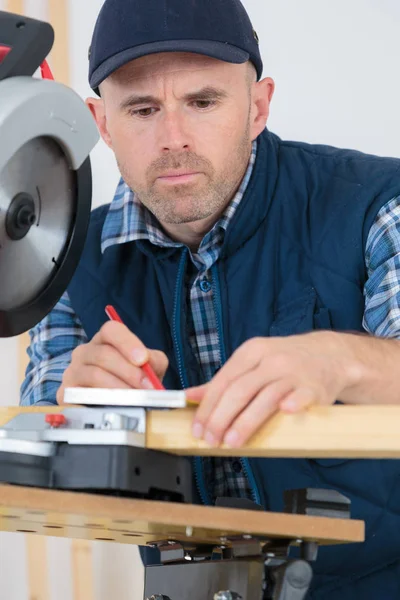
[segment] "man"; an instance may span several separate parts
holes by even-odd
[[[112,204],[93,211],[84,254],[69,289],[53,311],[31,332],[30,363],[22,390],[22,404],[63,402],[64,387],[150,388],[140,367],[148,358],[168,389],[190,388],[189,396],[199,401],[192,433],[214,446],[224,442],[237,449],[277,410],[296,413],[312,403],[399,403],[400,387],[397,371],[400,360],[399,280],[400,264],[400,162],[322,146],[284,142],[265,128],[275,84],[270,78],[263,78],[257,37],[240,0],[106,0],[97,22],[90,51],[90,86],[100,96],[87,101],[105,142],[114,150],[122,177]],[[367,540],[363,545],[321,549],[310,599],[400,599],[400,466],[398,461],[194,459],[199,501],[212,505],[219,496],[249,497],[269,510],[282,510],[284,489],[325,486],[342,492],[352,500],[352,517],[366,520]],[[105,305],[114,304],[126,325],[106,321]]]

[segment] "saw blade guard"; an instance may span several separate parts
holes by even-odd
[[[52,75],[44,59],[53,43],[53,32],[49,24],[0,11],[0,47],[3,51],[0,61],[0,281],[0,337],[15,336],[27,331],[46,316],[64,293],[74,273],[82,254],[91,212],[92,176],[89,154],[100,138],[91,113],[79,95],[65,85],[51,80],[33,78],[32,75],[41,64],[43,74]]]

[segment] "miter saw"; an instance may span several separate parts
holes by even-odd
[[[50,24],[0,11],[0,337],[14,336],[27,331],[47,315],[65,291],[81,256],[90,216],[92,179],[89,155],[99,137],[93,118],[81,98],[69,88],[54,81],[32,77],[41,64],[44,76],[51,77],[45,59],[53,46],[54,32]],[[189,503],[193,502],[191,461],[186,458],[145,449],[146,410],[156,407],[166,409],[187,406],[184,392],[138,392],[77,389],[65,391],[66,408],[58,413],[20,413],[0,429],[0,482],[18,485],[69,490]],[[272,598],[278,600],[302,600],[307,592],[311,578],[310,562],[316,557],[316,545],[303,543],[301,560],[288,562],[289,540],[265,541],[249,540],[244,536],[238,540],[222,540],[219,547],[162,540],[156,545],[160,551],[161,570],[147,570],[145,597],[154,600],[228,600]],[[306,490],[289,497],[287,511],[349,517],[349,502],[331,490]],[[261,509],[236,500],[235,507]],[[232,500],[222,500],[219,505],[233,507]]]
[[[91,209],[92,180],[89,155],[99,137],[94,121],[81,98],[69,88],[56,82],[32,77],[49,53],[54,42],[54,32],[49,24],[8,13],[0,12],[0,276],[0,337],[15,336],[28,330],[47,314],[65,291],[81,256]]]

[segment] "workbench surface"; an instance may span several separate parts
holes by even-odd
[[[137,545],[164,540],[173,540],[200,543],[221,544],[221,538],[231,538],[251,536],[264,541],[273,538],[285,538],[318,541],[322,544],[332,544],[364,541],[364,522],[347,519],[335,519],[278,513],[130,499],[107,496],[6,485],[0,485],[0,530],[62,537],[112,541]]]

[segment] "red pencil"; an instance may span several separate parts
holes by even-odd
[[[166,390],[157,376],[149,363],[148,362],[140,366],[156,390]],[[117,321],[123,323],[122,319],[120,317],[114,307],[110,305],[105,307],[105,311],[110,320]]]

